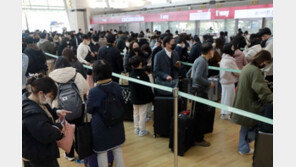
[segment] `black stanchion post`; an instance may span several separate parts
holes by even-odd
[[[178,88],[174,88],[173,90],[174,102],[174,167],[178,167]]]

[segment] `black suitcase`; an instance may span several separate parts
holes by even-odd
[[[158,136],[163,137],[169,137],[170,131],[170,125],[171,119],[173,115],[174,111],[174,97],[168,97],[160,96],[156,96],[154,99],[154,126],[154,137]],[[181,111],[182,101],[180,97],[178,100],[178,111]]]
[[[123,97],[124,101],[123,106],[125,112],[124,115],[124,120],[127,121],[133,121],[133,104],[132,106],[130,95],[131,97],[131,92],[129,86],[121,86],[123,90]]]
[[[178,116],[178,154],[179,156],[183,156],[186,151],[192,146],[193,146],[195,141],[194,138],[194,119],[192,118],[188,115],[181,113]],[[170,129],[170,134],[169,147],[173,152],[174,150],[174,118],[172,118],[171,128]]]
[[[273,165],[273,135],[272,133],[268,133],[260,132],[260,131],[256,134],[255,143],[255,148],[253,158],[253,167],[272,167]]]
[[[213,132],[214,125],[215,113],[215,107],[207,106],[207,114],[208,116],[205,122],[206,122],[206,124],[204,134],[211,133]]]

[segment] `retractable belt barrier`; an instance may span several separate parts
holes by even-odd
[[[226,110],[233,113],[263,122],[269,124],[273,125],[273,119],[272,119],[256,114],[246,111],[215,102],[212,101],[207,99],[202,98],[186,93],[179,91],[178,90],[178,95],[185,98],[201,103],[214,107],[218,108],[222,110]],[[116,73],[112,73],[112,76],[119,78],[121,78],[129,81],[158,89],[169,92],[173,92],[173,88],[161,85],[155,84],[148,82],[147,82],[133,78],[121,75]],[[45,53],[46,55],[54,58],[58,58],[58,56],[47,53]],[[84,67],[88,69],[92,69],[92,67],[91,66],[83,65]],[[223,70],[219,68],[218,68],[215,70]],[[235,70],[233,69],[226,69],[229,70]],[[241,70],[237,70],[236,72],[240,71]],[[235,71],[230,71],[233,72]]]
[[[237,73],[241,73],[241,70],[233,69],[221,68],[212,66],[208,66],[208,68],[212,70],[225,71]],[[192,66],[193,64],[192,63],[182,62],[181,63],[188,66]]]

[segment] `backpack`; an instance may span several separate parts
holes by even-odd
[[[73,112],[66,115],[66,119],[71,121],[72,120],[79,118],[82,114],[82,100],[78,89],[74,81],[76,77],[77,72],[76,72],[74,77],[71,80],[66,83],[59,83],[58,86],[58,102],[59,108]]]
[[[102,106],[103,106],[101,110],[99,112],[105,125],[108,127],[111,127],[117,124],[122,122],[124,117],[124,110],[122,105],[122,101],[112,92],[111,91],[107,91],[105,87],[99,86],[99,88],[107,94],[107,95],[103,101]],[[114,84],[111,89],[112,91],[114,88]]]

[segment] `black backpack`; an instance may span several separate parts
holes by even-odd
[[[111,91],[107,91],[105,87],[99,86],[100,89],[104,91],[107,95],[103,101],[102,105],[102,109],[99,112],[103,119],[104,124],[108,127],[111,127],[117,124],[122,122],[124,117],[124,110],[122,105],[122,101],[112,92]],[[114,87],[114,84],[111,89],[112,91]]]

